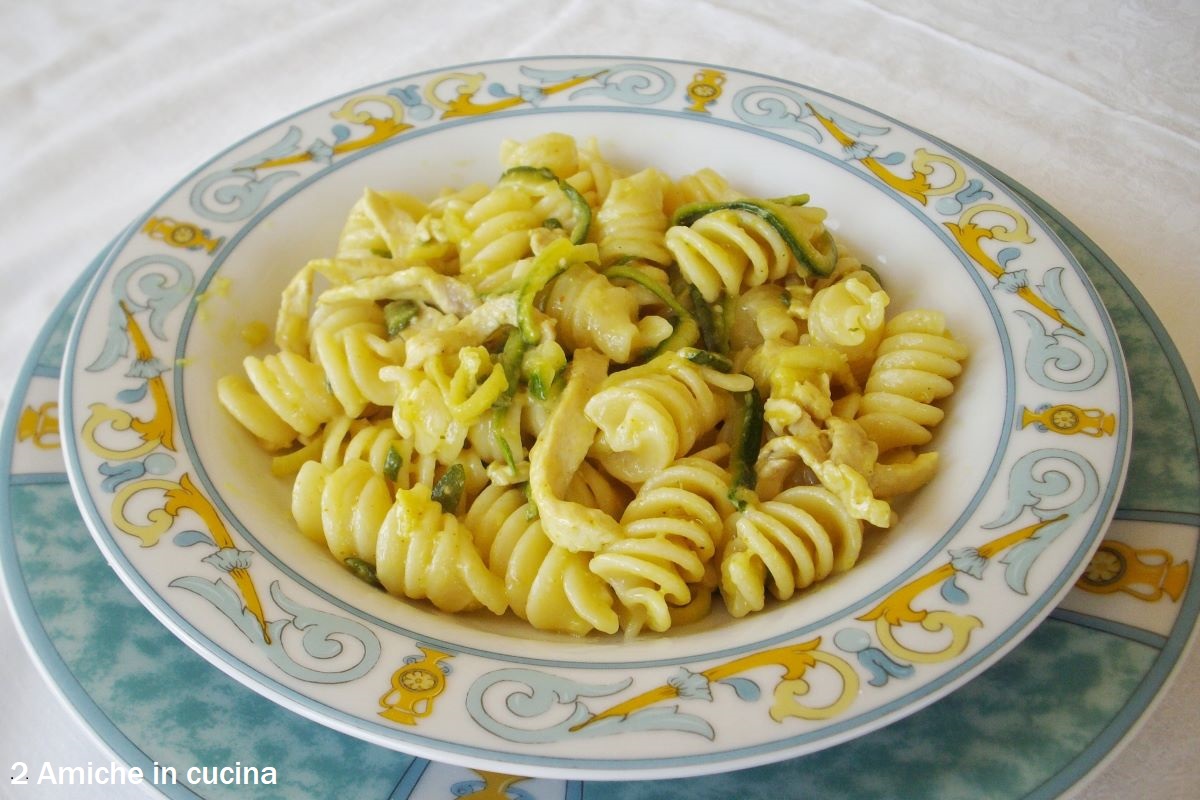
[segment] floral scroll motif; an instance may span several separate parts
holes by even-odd
[[[940,587],[940,599],[950,604],[965,605],[969,596],[958,582],[961,575],[981,580],[986,566],[993,557],[1024,541],[1034,537],[1049,524],[1064,520],[1065,516],[1027,526],[993,540],[977,548],[962,548],[951,550],[948,562],[901,587],[872,609],[857,618],[862,621],[875,623],[875,633],[887,654],[908,662],[932,664],[951,660],[963,654],[969,646],[973,631],[983,626],[983,621],[975,614],[965,614],[946,609],[930,610],[921,606],[917,599],[936,587]],[[893,675],[905,676],[901,662],[878,661],[877,665]],[[913,632],[912,626],[918,626],[920,642],[905,643],[897,634],[901,630]],[[892,667],[900,663],[900,673]]]
[[[1056,266],[1045,270],[1037,286],[1026,268],[1009,268],[1023,255],[1019,245],[1033,243],[1028,219],[1014,208],[983,201],[966,208],[956,221],[943,223],[972,260],[996,280],[995,289],[1018,296],[1036,313],[1018,308],[1014,313],[1025,322],[1031,337],[1024,359],[1026,372],[1042,387],[1066,391],[1082,391],[1093,387],[1104,377],[1108,368],[1108,355],[1075,308],[1064,287],[1065,268]],[[984,246],[985,240],[1005,244],[993,255]],[[982,224],[977,220],[990,220],[991,224]],[[1046,317],[1056,323],[1047,326]]]
[[[317,138],[303,151],[262,163],[255,168],[259,171],[307,161],[330,164],[336,156],[377,145],[411,128],[410,124],[404,122],[405,106],[400,100],[389,94],[372,94],[351,98],[339,109],[331,113],[332,118],[369,128],[370,132],[356,139],[352,137],[345,125],[335,125],[332,131],[333,142],[329,143],[324,138]]]
[[[511,742],[546,743],[579,736],[596,737],[635,731],[671,731],[693,733],[715,740],[717,730],[702,716],[682,711],[680,705],[662,706],[671,700],[712,702],[714,685],[727,685],[742,701],[755,702],[763,695],[759,684],[741,674],[764,667],[782,667],[783,673],[773,689],[768,714],[777,723],[791,717],[812,720],[832,719],[847,711],[856,699],[860,680],[856,671],[842,658],[820,649],[820,638],[744,656],[697,673],[682,667],[662,685],[592,713],[583,699],[619,695],[631,686],[632,678],[605,684],[589,684],[538,670],[512,667],[487,673],[473,684],[467,696],[467,709],[484,729]],[[494,692],[504,695],[504,708],[515,720],[500,720],[484,696]],[[834,699],[821,705],[802,702],[813,689],[812,683],[820,683]],[[533,723],[518,726],[517,721]]]
[[[964,614],[946,608],[929,610],[918,601],[939,586],[941,600],[952,605],[967,605],[970,595],[959,580],[964,578],[983,579],[986,567],[997,558],[1005,565],[1005,584],[1014,593],[1025,594],[1030,569],[1047,546],[1097,501],[1099,486],[1094,467],[1078,454],[1066,450],[1048,449],[1031,452],[1017,461],[1010,471],[1008,505],[999,518],[981,527],[988,530],[1011,525],[1027,511],[1037,520],[977,547],[951,548],[949,561],[906,584],[857,619],[875,623],[875,632],[884,651],[892,657],[915,663],[935,663],[955,658],[967,651],[973,631],[983,626],[983,620],[975,614]],[[900,630],[913,631],[913,625],[920,629],[921,645],[904,643],[897,634]],[[859,650],[868,649],[847,629],[838,633]],[[880,662],[876,665],[897,676],[892,664]],[[886,674],[875,673],[885,683]]]
[[[777,86],[756,85],[742,89],[736,93],[732,101],[733,110],[737,117],[748,124],[759,127],[785,129],[803,134],[815,142],[823,141],[822,126],[817,120],[823,119],[854,136],[881,136],[888,132],[889,128],[861,123],[824,106],[796,90]],[[846,153],[847,156],[858,157],[868,155],[875,147],[867,145]]]
[[[1041,290],[1062,312],[1067,324],[1055,330],[1049,329],[1039,317],[1021,310],[1015,312],[1026,324],[1031,335],[1031,342],[1025,356],[1025,367],[1030,376],[1040,385],[1049,389],[1073,392],[1083,391],[1093,387],[1103,379],[1109,367],[1108,355],[1095,336],[1089,335],[1087,328],[1068,299],[1062,285],[1064,268],[1057,267],[1046,271]]]
[[[103,461],[97,469],[105,476],[100,488],[113,494],[110,517],[118,530],[138,539],[143,547],[154,547],[185,518],[199,521],[199,526],[174,533],[173,543],[184,548],[204,543],[212,551],[199,560],[222,574],[215,581],[196,576],[179,577],[169,583],[204,598],[225,615],[283,671],[302,680],[325,683],[354,680],[375,665],[381,648],[375,634],[362,624],[295,603],[274,583],[271,588],[272,599],[291,619],[270,620],[251,573],[253,552],[239,548],[215,507],[186,472],[174,479],[168,476],[175,471],[175,414],[163,375],[169,368],[157,359],[134,309],[148,313],[150,330],[158,338],[164,338],[165,315],[181,302],[180,287],[192,287],[191,273],[180,261],[163,257],[135,261],[120,272],[115,290],[121,323],[110,325],[110,334],[100,358],[86,369],[93,372],[116,367],[132,345],[133,352],[126,376],[143,382],[117,393],[116,403],[94,402],[80,432],[82,443]],[[290,627],[303,631],[301,646],[309,657],[322,660],[337,659],[344,647],[333,635],[358,641],[361,657],[357,663],[325,671],[298,662],[281,639]],[[165,264],[170,267],[173,283],[145,267]],[[135,279],[145,300],[137,301],[128,287]],[[135,409],[149,396],[151,414]]]
[[[293,125],[288,128],[277,142],[227,168],[210,173],[195,183],[190,194],[191,206],[195,212],[206,219],[218,222],[239,222],[247,219],[260,209],[275,186],[281,182],[299,177],[300,173],[292,169],[259,176],[257,167],[278,159],[282,159],[298,150],[303,134],[300,128]]]
[[[227,224],[246,220],[261,208],[279,184],[301,177],[299,171],[281,168],[298,166],[310,162],[328,166],[339,156],[378,145],[412,128],[405,120],[406,104],[392,93],[359,95],[348,100],[330,115],[338,123],[332,126],[329,136],[317,136],[306,146],[302,146],[304,132],[295,125],[290,126],[278,141],[227,168],[208,173],[192,187],[190,198],[193,210],[206,219]],[[362,135],[355,137],[348,124],[368,129]]]
[[[1033,290],[1026,270],[1008,270],[1006,265],[1020,255],[1020,250],[1014,247],[1002,249],[994,258],[983,246],[984,239],[1007,244],[1028,244],[1034,241],[1026,218],[1014,210],[994,203],[978,203],[964,210],[957,221],[943,223],[970,257],[985,271],[995,278],[997,289],[1017,295],[1030,305],[1063,325],[1069,325],[1059,309],[1049,303]],[[977,217],[990,218],[994,224],[982,225],[976,222]]]
[[[582,97],[601,96],[624,103],[636,105],[651,105],[661,102],[674,93],[676,85],[674,77],[667,71],[648,64],[631,63],[614,66],[596,74],[593,84],[574,90],[570,96],[572,100]]]
[[[525,104],[537,106],[553,95],[574,88],[595,78],[604,72],[590,69],[566,72],[522,69],[522,73],[535,80],[536,84],[519,84],[513,91],[498,83],[489,84],[486,90],[495,100],[480,103],[475,99],[487,78],[483,73],[469,73],[457,72],[444,74],[425,84],[424,97],[430,105],[442,111],[442,119],[466,116],[474,116],[512,109]]]
[[[356,681],[368,673],[378,662],[381,650],[379,639],[369,627],[355,620],[303,605],[288,596],[276,580],[268,587],[274,603],[287,618],[267,619],[265,625],[242,603],[238,593],[222,580],[213,581],[197,576],[184,576],[171,581],[171,587],[190,591],[206,600],[234,623],[242,633],[284,673],[296,679],[315,684],[338,684]],[[325,668],[317,668],[296,657],[295,638],[306,660],[329,663]],[[351,641],[353,646],[348,653],[347,645]]]
[[[163,375],[169,369],[155,357],[147,339],[124,301],[119,301],[119,307],[125,322],[123,330],[135,348],[135,357],[125,376],[143,381],[140,385],[119,392],[117,398],[122,405],[130,405],[149,395],[152,399],[153,414],[145,418],[135,416],[124,408],[102,403],[94,403],[88,408],[91,412],[82,429],[82,439],[87,447],[103,458],[126,460],[140,458],[161,446],[174,451],[174,416]],[[121,449],[102,443],[100,431],[104,427],[116,432],[133,431],[138,435],[139,444]],[[114,339],[111,334],[105,352],[113,346]],[[99,359],[88,370],[95,369]]]
[[[827,133],[839,147],[843,158],[861,163],[864,168],[885,184],[924,205],[930,196],[951,195],[960,191],[967,182],[966,171],[953,159],[919,147],[913,152],[908,176],[896,173],[890,168],[905,161],[905,154],[896,151],[877,156],[878,145],[867,139],[884,137],[892,128],[865,123],[833,110],[798,91],[779,87],[755,86],[739,91],[733,101],[735,114],[746,123],[760,127],[785,129],[802,134],[816,143],[822,143]],[[948,170],[950,174],[940,185],[930,179]]]
[[[138,343],[129,329],[129,322],[136,313],[149,311],[148,326],[152,336],[161,341],[167,340],[165,328],[167,316],[189,298],[195,286],[195,280],[191,268],[183,261],[171,255],[151,255],[137,258],[120,269],[114,278],[108,328],[102,351],[86,369],[92,372],[106,371],[128,354],[130,345]],[[143,350],[129,370],[138,377],[148,377],[166,370],[164,366]],[[146,338],[139,332],[142,342]]]
[[[1049,448],[1032,451],[1020,458],[1011,469],[1009,479],[1009,494],[1007,506],[999,517],[983,527],[991,529],[1007,526],[1027,512],[1041,522],[1037,534],[1018,543],[1004,556],[1006,583],[1014,592],[1025,593],[1028,573],[1036,560],[1049,545],[1080,516],[1095,504],[1100,494],[1100,479],[1091,463],[1079,453],[1063,449]]]

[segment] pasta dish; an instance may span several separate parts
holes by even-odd
[[[352,207],[332,255],[305,263],[283,291],[270,354],[246,356],[243,371],[218,381],[219,402],[273,455],[272,470],[293,480],[292,513],[299,529],[356,574],[394,595],[430,603],[441,611],[511,612],[536,628],[572,634],[660,632],[700,619],[719,601],[736,618],[761,610],[856,564],[865,537],[896,524],[893,499],[920,489],[937,473],[938,457],[929,445],[967,353],[935,309],[892,310],[884,276],[858,261],[825,225],[826,213],[805,195],[749,197],[711,168],[676,179],[651,166],[631,173],[605,160],[595,143],[553,133],[501,145],[499,179],[422,198],[389,189],[368,189]]]

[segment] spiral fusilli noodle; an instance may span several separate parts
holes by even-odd
[[[609,583],[631,616],[657,632],[671,628],[677,612],[695,603],[706,603],[714,586],[705,582],[712,560],[722,544],[724,519],[734,510],[728,498],[730,479],[728,473],[712,462],[701,458],[684,458],[647,480],[625,510],[620,521],[626,537],[601,549],[590,562],[590,569]]]
[[[383,478],[366,461],[352,459],[332,469],[317,461],[306,462],[301,468],[293,485],[292,512],[301,532],[314,541],[324,541],[335,558],[342,562],[355,557],[373,565],[377,558],[377,542],[381,525],[392,504],[391,494]]]
[[[559,133],[550,133],[538,136],[524,142],[508,140],[502,143],[500,149],[500,160],[503,167],[530,166],[549,169],[559,178],[572,185],[587,201],[591,207],[597,208],[605,201],[614,181],[620,177],[620,172],[601,156],[594,140],[588,140],[580,146],[573,137]]]
[[[345,303],[333,310],[311,328],[313,360],[322,367],[331,390],[349,417],[361,416],[369,404],[385,407],[394,400],[394,387],[380,378],[380,370],[394,363],[387,355],[386,334],[382,310],[373,302]]]
[[[647,169],[614,182],[611,189],[596,215],[597,234],[602,264],[610,264],[626,258],[640,259],[664,265],[669,263],[671,254],[664,245],[664,235],[668,225],[668,218],[663,208],[663,190],[668,181],[663,174],[653,169]]]
[[[531,232],[542,226],[546,218],[536,207],[536,199],[517,186],[499,185],[471,206],[458,218],[465,229],[459,247],[460,267],[464,276],[473,283],[479,284],[493,274],[506,268],[531,254]]]
[[[883,453],[896,447],[909,447],[928,443],[932,437],[932,429],[944,418],[944,411],[934,404],[954,393],[953,379],[961,373],[961,362],[967,355],[966,347],[952,338],[946,328],[942,313],[926,310],[916,310],[901,313],[887,323],[875,360],[871,367],[856,419]]]
[[[715,302],[721,294],[736,295],[745,289],[783,278],[789,271],[793,258],[786,243],[777,230],[760,217],[744,211],[724,210],[709,214],[689,227],[675,226],[666,231],[665,243],[684,277],[698,289],[707,302]]]
[[[704,168],[694,173],[686,176],[666,188],[664,195],[664,209],[669,216],[674,214],[679,208],[690,203],[728,201],[746,197],[742,193],[732,188],[724,177],[711,168]]]
[[[261,358],[247,356],[242,362],[247,378],[235,375],[223,376],[218,383],[218,395],[224,407],[262,442],[272,449],[281,449],[293,443],[298,435],[310,435],[338,412],[337,401],[327,387],[322,369],[302,356],[287,350]]]
[[[778,600],[788,599],[797,591],[838,572],[848,569],[857,561],[862,541],[862,524],[850,515],[838,499],[826,489],[813,486],[791,488],[769,501],[753,504],[730,517],[728,537],[721,559],[721,592],[732,616],[738,617],[763,608],[767,590]]]
[[[467,512],[465,520],[486,554],[487,562],[494,574],[503,576],[509,605],[515,614],[540,629],[583,635],[594,629],[609,633],[617,631],[618,623],[612,592],[602,580],[588,570],[588,554],[580,552],[573,553],[551,542],[520,489],[493,485],[484,490]]]
[[[807,313],[808,329],[814,343],[834,347],[846,355],[848,364],[856,379],[863,380],[874,359],[877,347],[882,338],[886,317],[886,308],[891,300],[870,273],[858,270],[816,291],[812,298]]]
[[[585,414],[600,429],[591,453],[610,474],[632,485],[640,484],[690,451],[700,438],[724,419],[728,408],[726,393],[710,385],[702,369],[672,352],[645,365],[615,373],[586,405]]]
[[[653,316],[640,317],[636,297],[629,289],[615,285],[587,265],[575,264],[554,280],[546,296],[545,311],[557,324],[557,333],[563,344],[573,349],[588,347],[598,350],[617,363],[626,363],[641,351],[656,345],[670,334],[671,326],[664,318]]]
[[[445,511],[440,503],[432,499],[429,485],[419,484],[410,489],[400,489],[379,530],[375,564],[377,579],[389,592],[413,599],[427,599],[436,607],[444,611],[461,611],[484,607],[496,614],[502,614],[508,605],[503,582],[489,570],[475,545],[470,531],[458,517]]]
[[[414,599],[427,599],[438,609],[453,612],[485,607],[500,615],[507,607],[502,582],[488,571],[466,527],[431,498],[428,486],[422,485],[396,491],[394,502],[384,480],[364,461],[352,459],[333,470],[316,461],[304,464],[293,488],[293,514],[302,533],[315,541],[324,542],[338,561],[357,559],[373,567],[377,579],[389,592]]]

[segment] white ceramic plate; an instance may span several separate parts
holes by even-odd
[[[1088,562],[1113,512],[1127,462],[1130,426],[1129,388],[1114,329],[1080,266],[1035,214],[965,155],[900,123],[808,87],[725,68],[641,59],[578,57],[483,63],[397,79],[322,103],[253,134],[178,183],[114,248],[82,301],[64,361],[61,406],[68,471],[82,511],[106,557],[139,599],[182,639],[233,677],[301,714],[363,739],[439,760],[522,774],[601,779],[702,774],[781,759],[842,742],[911,713],[966,682],[1010,649],[1050,611]],[[934,442],[942,457],[940,475],[902,508],[902,523],[871,542],[855,569],[742,621],[717,613],[693,628],[635,640],[573,639],[533,633],[519,620],[448,616],[371,590],[298,535],[288,509],[289,483],[270,478],[267,459],[217,405],[214,386],[248,352],[237,332],[253,319],[270,324],[285,282],[307,259],[329,253],[349,207],[367,185],[430,196],[443,186],[496,178],[498,144],[554,130],[596,139],[606,156],[628,167],[653,165],[677,177],[710,165],[753,195],[810,194],[857,255],[883,272],[895,308],[941,308],[972,354]]]

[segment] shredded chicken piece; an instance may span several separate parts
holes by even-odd
[[[550,417],[530,452],[530,491],[544,530],[552,542],[572,552],[594,551],[621,538],[621,525],[604,511],[564,499],[573,477],[583,463],[598,428],[582,413],[586,402],[595,393],[607,374],[608,358],[587,348],[575,351],[566,384]]]
[[[410,299],[430,303],[444,312],[463,316],[474,310],[480,303],[475,290],[467,284],[455,278],[442,275],[428,267],[414,266],[386,275],[362,279],[352,284],[331,288],[322,293],[318,299],[321,304],[355,299],[382,300]]]
[[[502,295],[487,300],[449,328],[438,330],[421,330],[406,338],[406,367],[417,368],[429,358],[471,346],[481,345],[500,328],[506,325],[515,326],[517,322],[517,304],[515,295]]]
[[[823,486],[839,497],[853,516],[881,528],[891,527],[894,516],[890,504],[875,495],[869,480],[876,466],[875,446],[854,422],[831,418],[829,430],[823,432],[811,427],[807,434],[775,437],[765,444],[759,456],[759,478],[772,490],[780,490],[780,484],[798,463],[803,463]],[[823,440],[826,436],[829,441],[828,449]]]

